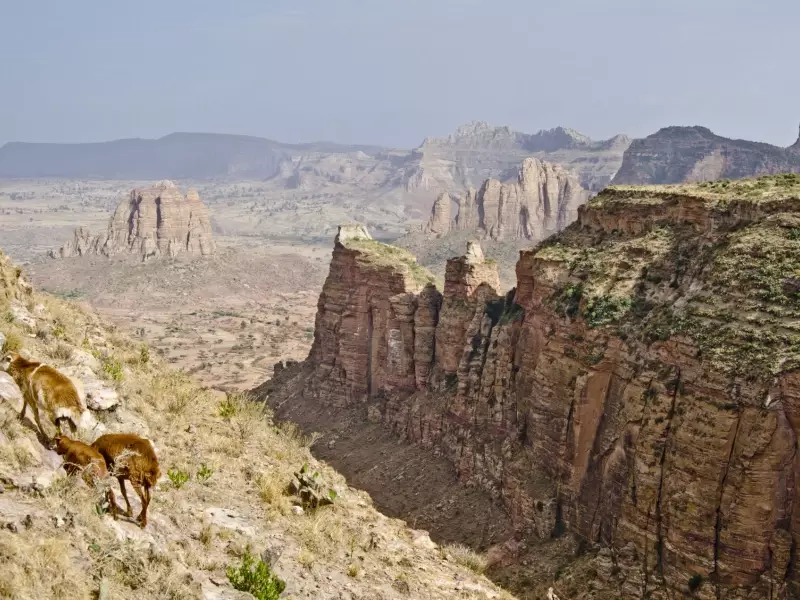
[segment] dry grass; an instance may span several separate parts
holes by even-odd
[[[22,336],[16,331],[9,326],[7,327],[0,328],[0,332],[2,332],[6,338],[2,348],[2,352],[17,352],[22,349],[23,343]]]
[[[59,342],[48,353],[51,358],[66,363],[72,359],[74,355],[73,347],[67,344]]]
[[[484,573],[487,567],[487,560],[485,556],[461,544],[450,544],[441,548],[442,555],[462,566],[469,569],[474,572],[480,574]]]
[[[17,534],[0,530],[0,597],[12,600],[50,599],[57,600],[89,600],[92,586],[88,573],[79,567],[73,556],[69,536],[63,535],[38,539],[33,534]]]

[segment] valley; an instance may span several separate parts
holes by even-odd
[[[523,600],[545,598],[552,587],[560,600],[676,597],[793,598],[793,530],[750,508],[751,496],[772,503],[768,514],[789,514],[792,490],[767,486],[759,497],[744,462],[760,458],[764,472],[790,478],[794,467],[782,442],[792,429],[769,406],[758,407],[762,392],[790,411],[795,350],[791,284],[795,267],[784,253],[792,250],[797,182],[792,175],[710,183],[699,166],[675,188],[620,186],[589,192],[597,181],[563,158],[566,152],[611,152],[625,141],[591,142],[568,130],[530,136],[472,123],[446,138],[430,138],[419,164],[384,156],[380,150],[313,151],[281,158],[268,177],[156,179],[0,179],[0,243],[44,296],[72,303],[111,322],[108,335],[129,337],[127,353],[144,344],[164,368],[180,370],[210,399],[252,390],[289,427],[300,427],[312,453],[370,496],[380,512],[428,534],[442,548],[461,543],[480,555],[489,578]],[[122,202],[156,197],[158,219],[141,206],[114,225],[112,216]],[[76,252],[81,240],[107,241],[108,253]],[[189,202],[204,203],[209,224],[198,226]],[[696,447],[720,464],[729,456],[724,474],[691,450]],[[622,162],[639,161],[641,142],[635,140]],[[721,477],[724,483],[716,505],[704,503]],[[775,263],[776,273],[762,265],[761,243]],[[725,286],[735,278],[739,296]],[[746,312],[728,314],[735,302]]]

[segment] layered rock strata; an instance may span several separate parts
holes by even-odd
[[[421,145],[410,153],[404,170],[407,190],[413,192],[445,190],[452,191],[464,191],[472,187],[477,187],[488,178],[504,178],[515,170],[523,159],[531,157],[561,165],[577,177],[584,188],[597,192],[609,183],[620,166],[623,154],[631,142],[627,136],[618,135],[606,140],[593,140],[573,129],[561,127],[528,134],[478,121],[465,123],[447,137],[427,137]]]
[[[49,253],[52,258],[66,258],[75,256],[94,255],[110,256],[121,253],[138,254],[143,260],[159,257],[173,257],[183,254],[203,256],[213,254],[215,248],[208,210],[195,190],[191,190],[184,196],[171,181],[163,181],[151,188],[135,189],[119,203],[105,233],[93,236],[88,229],[80,227],[75,230],[73,239],[55,252]]]
[[[735,179],[789,172],[800,172],[800,139],[788,148],[753,141],[729,139],[715,134],[705,127],[666,127],[645,138],[634,140],[624,153],[622,163],[613,180],[613,184],[666,184],[688,182],[710,181],[725,178]]]
[[[366,407],[399,435],[449,457],[464,482],[488,489],[505,503],[521,539],[547,538],[570,532],[607,548],[592,591],[581,590],[574,598],[796,598],[798,577],[797,543],[800,538],[800,457],[797,452],[800,403],[800,185],[780,176],[719,185],[608,189],[579,210],[578,222],[533,249],[522,252],[517,267],[517,287],[504,297],[496,294],[496,274],[476,250],[448,262],[443,296],[380,257],[388,249],[337,242],[319,306],[314,344],[307,361],[281,373],[267,390],[275,406],[300,395],[338,406]]]
[[[576,177],[562,167],[527,157],[523,162],[518,172],[516,181],[504,184],[495,179],[487,179],[478,191],[471,189],[457,199],[458,211],[453,220],[450,216],[450,197],[446,194],[441,194],[433,205],[431,217],[425,231],[440,236],[451,231],[475,230],[476,234],[496,240],[509,239],[539,240],[562,229],[577,218],[577,209],[588,200],[588,192],[581,187]]]

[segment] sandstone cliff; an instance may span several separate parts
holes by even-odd
[[[538,241],[550,234],[560,230],[577,218],[578,207],[588,200],[588,192],[581,187],[576,177],[560,166],[540,161],[534,158],[526,158],[518,170],[516,181],[504,184],[495,179],[487,179],[476,193],[473,188],[457,198],[458,210],[455,218],[451,221],[451,200],[448,194],[441,194],[433,205],[431,217],[426,228],[427,232],[440,235],[453,231],[475,230],[477,234],[494,239],[524,239]]]
[[[577,590],[572,598],[797,598],[797,543],[800,536],[800,455],[796,453],[800,411],[800,333],[798,305],[800,290],[800,181],[792,175],[694,186],[609,188],[580,209],[578,221],[533,249],[522,252],[517,267],[517,287],[504,297],[496,294],[496,274],[477,250],[448,262],[443,296],[380,257],[392,249],[338,242],[319,304],[313,349],[305,362],[277,375],[265,390],[274,406],[287,406],[290,398],[311,398],[320,405],[364,407],[404,439],[429,447],[450,458],[463,482],[485,488],[502,500],[515,522],[518,538],[528,542],[570,532],[605,548],[589,561],[594,588]]]
[[[75,230],[73,239],[55,252],[49,253],[52,258],[64,258],[87,255],[98,255],[110,256],[120,253],[138,254],[143,259],[165,256],[172,257],[182,254],[209,256],[214,250],[209,213],[196,191],[190,190],[184,197],[171,181],[162,181],[153,187],[133,190],[130,195],[119,203],[105,233],[93,236],[87,229],[80,227]]]
[[[514,131],[508,127],[495,127],[484,122],[474,121],[461,126],[449,136],[426,138],[420,147],[410,153],[406,170],[406,186],[409,191],[463,190],[478,186],[487,178],[504,178],[515,171],[522,160],[530,156],[560,165],[572,172],[586,189],[598,191],[609,183],[620,166],[623,154],[632,140],[620,134],[608,140],[594,141],[572,129],[560,127],[531,134]]]
[[[613,180],[613,184],[665,184],[687,182],[708,181],[726,178],[735,179],[786,172],[800,172],[800,140],[788,149],[763,143],[725,138],[717,135],[704,127],[666,127],[643,139],[634,140],[625,152],[621,165]]]

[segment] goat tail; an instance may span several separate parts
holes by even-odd
[[[68,422],[71,431],[74,435],[78,429],[77,424],[79,420],[75,415],[73,409],[68,407],[57,407],[55,410],[55,423],[61,432],[61,425],[64,421]]]

